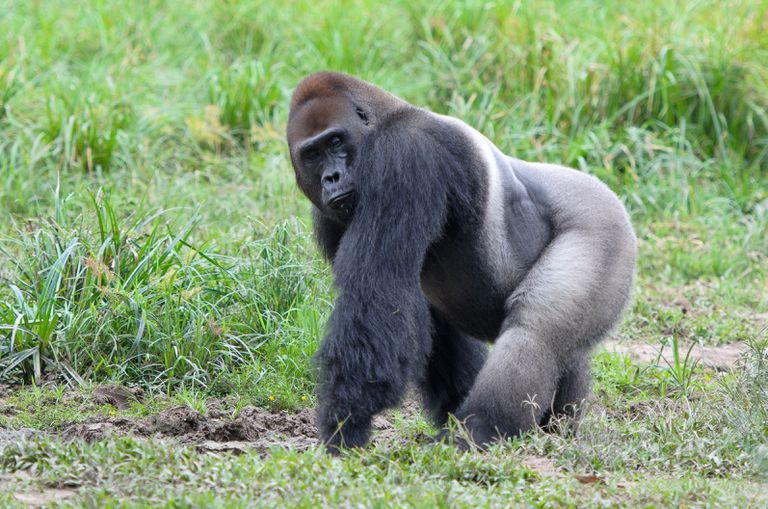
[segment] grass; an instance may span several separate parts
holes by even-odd
[[[314,452],[299,453],[282,449],[274,449],[262,460],[246,455],[225,458],[197,453],[189,449],[149,447],[132,439],[121,439],[112,442],[90,445],[35,442],[13,459],[21,465],[48,464],[43,477],[49,485],[77,486],[87,476],[110,479],[110,484],[80,500],[85,507],[141,507],[162,500],[165,507],[265,507],[273,506],[308,507],[345,505],[351,500],[365,499],[371,507],[409,506],[429,507],[476,506],[478,499],[485,506],[511,505],[540,507],[618,505],[628,500],[647,506],[701,505],[707,499],[711,506],[741,504],[748,506],[757,492],[755,485],[738,481],[729,486],[721,479],[703,479],[687,475],[648,482],[632,477],[620,482],[609,478],[590,485],[582,484],[575,475],[542,476],[520,464],[524,456],[518,447],[497,448],[486,455],[458,454],[444,446],[427,451],[410,447],[398,453],[376,447],[364,455],[350,455],[339,461]],[[200,489],[201,485],[226,487],[216,492]],[[332,486],[317,479],[337,478]]]
[[[514,157],[567,164],[600,177],[618,193],[629,210],[641,244],[635,301],[616,337],[675,349],[670,365],[640,366],[609,353],[595,358],[597,402],[577,437],[537,434],[482,456],[410,444],[426,424],[402,425],[409,444],[381,444],[364,453],[331,460],[315,450],[276,449],[268,455],[217,456],[126,438],[93,444],[61,443],[46,436],[0,448],[4,472],[35,471],[32,487],[77,484],[76,506],[120,506],[134,486],[147,485],[146,496],[126,499],[129,506],[222,506],[343,504],[440,506],[517,504],[537,506],[630,505],[750,506],[764,484],[768,419],[763,339],[768,309],[768,5],[761,0],[617,2],[389,2],[226,2],[182,0],[178,2],[0,2],[0,224],[0,381],[15,388],[7,400],[19,413],[0,417],[0,427],[45,429],[109,410],[97,407],[85,415],[62,395],[108,382],[142,386],[151,397],[142,412],[155,412],[170,401],[203,409],[208,398],[229,398],[275,409],[296,409],[313,404],[311,360],[333,300],[330,272],[312,245],[308,205],[295,187],[283,135],[291,89],[309,72],[330,68],[366,78],[418,105],[465,119]],[[736,341],[753,342],[752,360],[731,373],[714,374],[686,357],[689,344],[719,345]],[[521,466],[520,459],[530,454],[548,456],[569,474],[543,477]],[[573,477],[588,471],[606,481],[582,484]]]
[[[396,421],[402,443],[384,441],[364,451],[351,451],[336,459],[314,448],[308,450],[274,446],[263,452],[246,452],[240,455],[212,454],[169,441],[124,437],[89,443],[79,441],[63,442],[42,434],[7,445],[0,455],[0,468],[11,473],[34,471],[34,476],[6,477],[6,487],[16,493],[41,493],[48,489],[64,489],[73,497],[65,501],[84,507],[233,507],[272,506],[308,507],[349,505],[353,500],[371,506],[484,506],[511,505],[544,507],[625,506],[759,507],[765,503],[766,446],[748,447],[768,439],[768,407],[765,403],[767,345],[752,347],[741,370],[720,376],[694,367],[690,374],[695,390],[672,384],[667,394],[661,394],[664,376],[672,367],[637,367],[625,358],[602,352],[594,361],[597,396],[577,436],[536,432],[514,441],[492,447],[488,452],[461,453],[449,446],[424,444],[425,423],[415,415]],[[121,413],[109,407],[94,407],[83,415],[82,403],[88,396],[73,398],[62,390],[37,390],[17,394],[6,401],[17,408],[17,414],[0,418],[2,425],[17,428],[52,429],[100,413],[130,417],[149,415],[170,403],[152,400]],[[176,394],[174,403],[184,401],[185,395]],[[7,503],[19,502],[7,494]],[[536,466],[543,457],[546,467]]]
[[[18,370],[22,379],[40,382],[44,372],[58,373],[74,385],[89,379],[147,383],[151,386],[202,386],[218,392],[242,377],[244,368],[275,383],[269,385],[286,397],[294,391],[308,391],[308,351],[321,331],[320,312],[315,308],[321,292],[326,290],[315,262],[295,247],[296,228],[285,222],[270,231],[266,239],[244,244],[238,257],[217,255],[193,244],[192,232],[198,219],[193,215],[175,228],[166,218],[166,210],[148,214],[139,209],[121,220],[109,200],[91,196],[93,216],[97,220],[94,230],[58,223],[41,225],[28,234],[22,234],[14,243],[29,249],[18,261],[9,257],[19,276],[10,286],[12,297],[0,309],[8,341],[3,376]],[[274,370],[279,363],[281,378],[275,379]]]

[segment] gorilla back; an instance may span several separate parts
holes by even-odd
[[[338,73],[318,73],[303,80],[293,95],[287,131],[290,154],[299,186],[312,203],[316,237],[323,254],[332,262],[338,296],[326,336],[316,356],[319,369],[317,425],[332,452],[343,446],[362,446],[368,441],[372,415],[399,402],[409,381],[419,385],[425,407],[439,426],[452,414],[462,421],[474,443],[482,446],[499,437],[513,436],[544,423],[553,415],[572,415],[589,390],[588,356],[591,348],[618,322],[629,298],[634,274],[636,242],[627,214],[615,194],[592,176],[560,166],[526,162],[503,155],[488,139],[461,121],[417,108],[368,83]],[[496,343],[489,354],[485,342]]]

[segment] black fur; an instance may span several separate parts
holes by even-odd
[[[433,422],[440,426],[445,425],[449,414],[454,413],[464,400],[473,384],[477,375],[484,363],[488,352],[487,346],[482,342],[461,332],[453,326],[439,312],[432,310],[433,321],[432,350],[429,356],[425,377],[419,382],[424,406]]]
[[[442,233],[448,213],[449,197],[458,207],[467,187],[455,189],[461,182],[446,178],[446,172],[457,166],[457,161],[443,145],[446,137],[436,138],[429,128],[416,130],[419,117],[416,109],[406,109],[392,115],[364,141],[355,170],[359,205],[336,250],[332,246],[333,236],[318,237],[326,254],[335,252],[333,270],[339,295],[330,322],[330,329],[316,356],[320,369],[318,425],[322,439],[332,446],[362,446],[369,438],[371,418],[376,413],[399,402],[409,381],[423,378],[431,345],[432,322],[428,303],[420,286],[420,274],[429,245]]]
[[[321,250],[321,252],[326,259],[332,262],[334,259],[340,242],[345,230],[344,225],[332,219],[324,217],[321,212],[317,207],[313,207],[312,211],[314,228],[314,233],[316,241]]]

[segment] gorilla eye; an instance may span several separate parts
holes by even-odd
[[[357,107],[355,111],[359,118],[363,121],[366,126],[370,123],[366,114],[361,108]]]
[[[332,147],[337,148],[341,146],[342,145],[342,141],[340,137],[336,136],[334,136],[331,140],[330,142]]]
[[[315,161],[319,158],[320,152],[316,149],[308,149],[303,152],[302,157],[307,161],[311,162]]]

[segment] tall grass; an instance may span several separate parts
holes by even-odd
[[[722,341],[734,330],[751,333],[741,318],[768,305],[765,289],[768,259],[768,4],[755,0],[624,3],[589,0],[530,2],[373,2],[369,0],[278,3],[198,1],[127,3],[110,0],[77,4],[60,0],[45,2],[0,2],[0,243],[0,361],[5,378],[41,381],[47,376],[225,387],[252,382],[262,390],[305,391],[311,382],[309,360],[331,297],[327,274],[308,246],[308,207],[295,188],[283,137],[289,96],[296,82],[308,73],[327,68],[348,72],[374,82],[418,105],[465,119],[512,156],[567,164],[597,175],[617,191],[629,208],[641,239],[640,295],[630,321],[634,332],[673,313],[666,294],[683,287],[707,317],[687,328],[701,340]]]
[[[15,268],[8,295],[0,304],[0,327],[9,342],[3,344],[2,377],[19,375],[41,383],[44,372],[60,375],[80,384],[84,379],[101,378],[157,384],[190,384],[206,387],[220,375],[243,367],[258,368],[260,361],[277,362],[277,356],[287,354],[308,357],[302,348],[313,348],[324,306],[315,300],[323,285],[313,261],[295,248],[301,234],[289,223],[275,227],[264,239],[246,244],[247,256],[235,258],[208,253],[206,246],[193,246],[194,213],[182,224],[174,224],[166,210],[150,214],[140,209],[121,218],[108,199],[91,196],[91,210],[75,224],[67,224],[63,210],[57,212],[58,220],[46,221],[18,234],[10,249],[0,248]],[[301,340],[298,350],[291,344]]]

